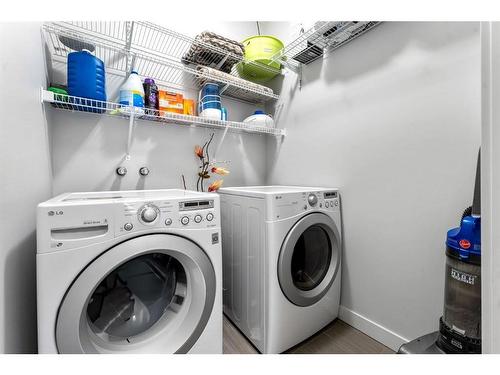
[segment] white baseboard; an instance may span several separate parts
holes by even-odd
[[[402,344],[408,342],[409,340],[401,336],[381,325],[349,309],[344,306],[340,306],[339,315],[339,319],[343,321],[390,348],[396,352]]]

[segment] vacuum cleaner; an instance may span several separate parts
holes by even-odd
[[[446,245],[445,290],[443,315],[439,322],[439,331],[425,335],[401,346],[398,352],[400,354],[481,354],[481,274],[480,199],[480,155],[479,153],[476,171],[473,205],[464,211],[459,227],[449,230],[447,234]]]

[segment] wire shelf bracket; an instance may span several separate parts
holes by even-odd
[[[130,111],[129,126],[128,130],[127,145],[125,160],[130,160],[131,158],[130,154],[133,140],[133,136],[135,125],[135,115],[133,111]]]
[[[135,60],[133,56],[130,52],[131,52],[132,36],[133,36],[134,22],[126,22],[126,36],[125,51],[127,55],[127,67],[126,65],[127,72],[130,72],[134,66]]]

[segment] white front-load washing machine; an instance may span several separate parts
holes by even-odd
[[[181,190],[150,190],[63,194],[39,205],[37,212],[37,278],[38,344],[40,353],[222,353],[222,263],[220,239],[219,197],[215,194],[193,192]]]
[[[337,189],[283,186],[259,186],[226,188],[218,190],[221,197],[223,269],[223,298],[224,312],[248,338],[261,353],[280,353],[294,346],[317,332],[336,318],[338,314],[340,300],[342,232],[339,194]]]

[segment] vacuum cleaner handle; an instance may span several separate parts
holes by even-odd
[[[476,217],[480,217],[481,215],[481,191],[480,160],[480,151],[479,149],[478,156],[476,170],[476,174],[474,192],[472,208],[472,216]]]

